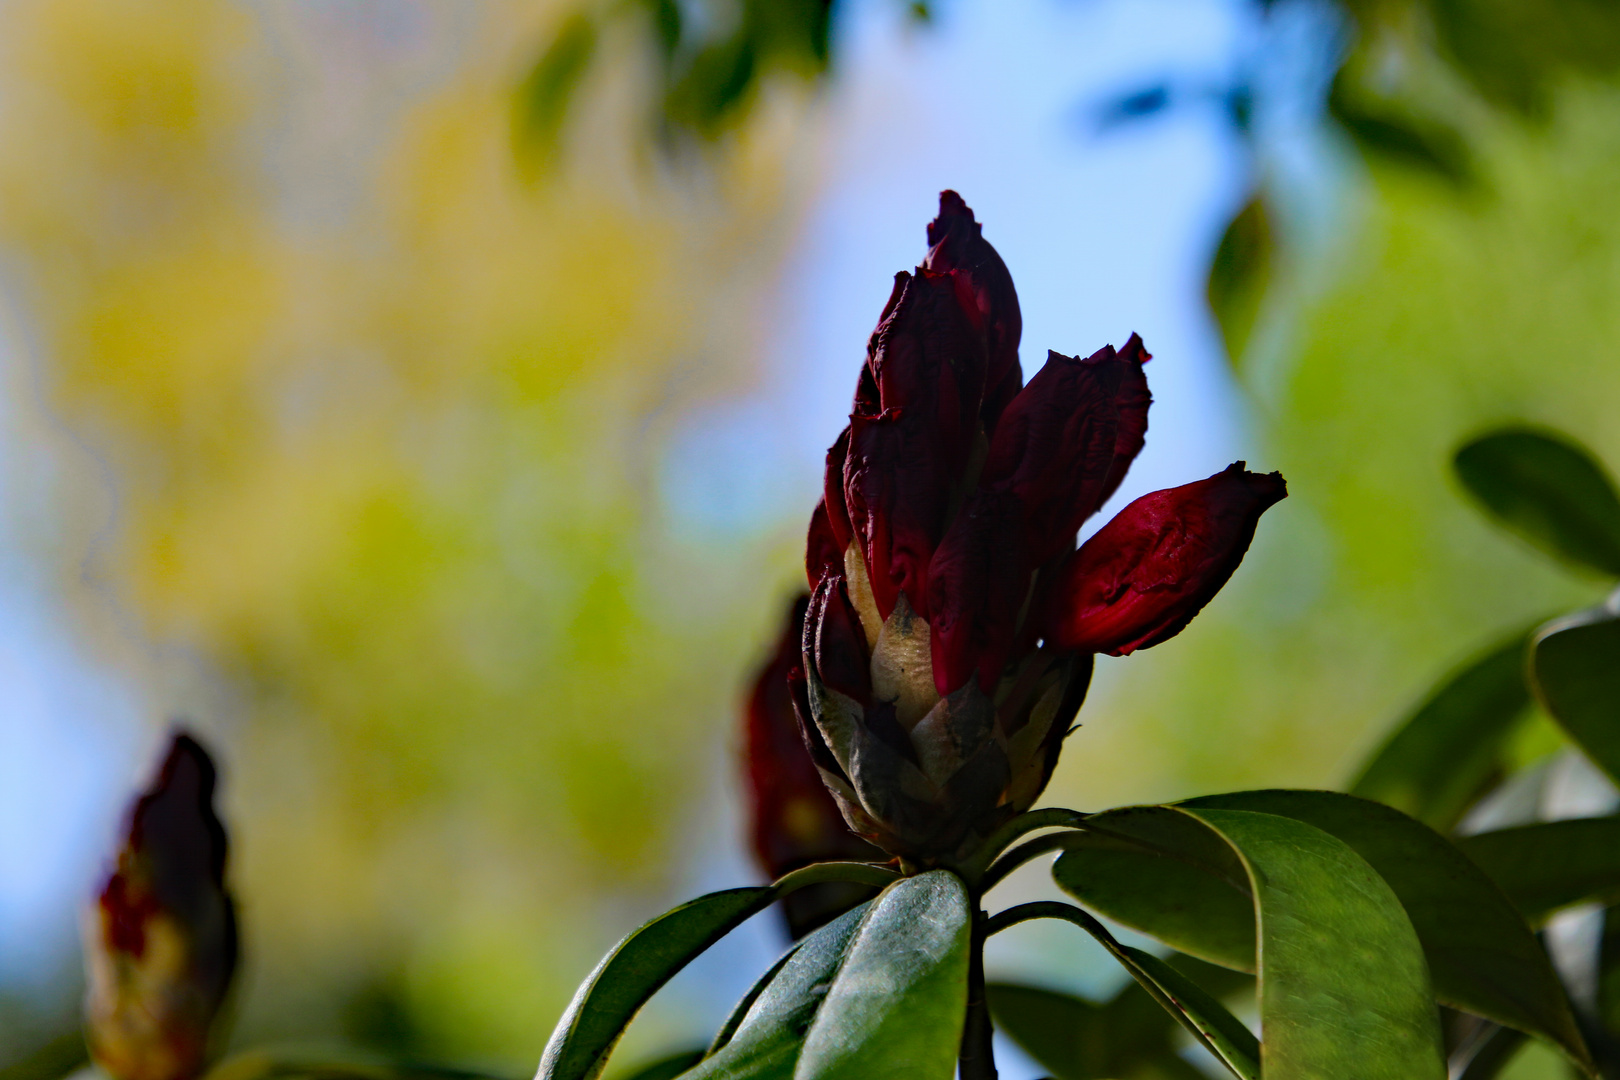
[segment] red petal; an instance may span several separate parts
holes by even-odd
[[[1146,495],[1127,506],[1066,562],[1048,597],[1046,638],[1059,649],[1124,655],[1162,642],[1178,633],[1232,576],[1250,543],[1260,514],[1287,495],[1282,475],[1248,473],[1240,462],[1208,479]]]
[[[808,531],[805,568],[809,587],[814,588],[826,572],[840,573],[844,570],[843,549],[838,544],[828,517],[826,503],[824,499],[817,504],[811,519]]]
[[[1025,545],[1020,542],[1021,506],[1005,491],[981,489],[972,495],[952,524],[929,566],[932,667],[938,693],[943,697],[964,686],[977,670],[985,693],[991,694],[1013,645],[1019,612],[1028,591],[1031,569],[1024,559]]]
[[[939,214],[926,230],[930,249],[924,265],[929,270],[955,273],[986,335],[988,365],[985,386],[1001,393],[985,393],[981,413],[987,431],[993,431],[1004,407],[1023,383],[1017,355],[1021,333],[1021,314],[1012,278],[1000,256],[982,236],[982,228],[958,193],[948,190],[941,193]]]
[[[827,452],[825,463],[823,492],[829,526],[841,556],[842,551],[847,548],[854,535],[845,501],[844,488],[844,473],[850,438],[850,430],[847,425]]]
[[[1106,347],[1084,361],[1050,352],[1047,363],[1009,405],[992,441],[980,481],[982,487],[1004,487],[1025,507],[1025,528],[1029,565],[1040,565],[1072,545],[1076,532],[1123,476],[1143,440],[1150,397],[1141,365],[1146,356],[1135,336],[1123,354]]]
[[[823,576],[811,598],[805,621],[803,641],[804,661],[813,664],[817,675],[825,685],[858,702],[865,703],[871,699],[870,664],[864,635],[858,616],[850,602],[842,574],[831,573]]]
[[[944,527],[954,475],[934,427],[925,413],[895,409],[874,417],[853,416],[844,476],[846,503],[855,537],[864,555],[874,599],[883,618],[887,618],[902,590],[915,610],[927,618],[927,568]]]

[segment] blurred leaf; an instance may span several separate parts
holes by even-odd
[[[1586,902],[1612,903],[1620,900],[1620,817],[1570,819],[1497,830],[1460,838],[1456,845],[1490,876],[1532,925],[1540,925],[1560,909]]]
[[[1254,1034],[1213,997],[1184,975],[1154,955],[1126,946],[1124,950],[1178,1008],[1234,1074],[1246,1080],[1260,1080],[1260,1048]]]
[[[1344,842],[1304,822],[1272,814],[1199,807],[1182,811],[1212,828],[1241,854],[1249,873],[1264,965],[1259,982],[1263,1064],[1267,1080],[1330,1076],[1444,1077],[1446,1073],[1438,1022],[1422,948],[1400,901],[1378,873]]]
[[[76,1027],[52,1038],[31,1052],[0,1067],[0,1080],[60,1080],[89,1063],[89,1056],[83,1033]]]
[[[704,1049],[694,1049],[672,1054],[654,1061],[617,1079],[619,1080],[672,1080],[703,1059]]]
[[[675,0],[641,0],[651,19],[660,53],[666,67],[671,63],[682,38],[684,19],[680,4]]]
[[[1613,779],[1620,783],[1620,616],[1604,607],[1552,623],[1538,633],[1531,650],[1531,671],[1537,693],[1549,713],[1590,758]]]
[[[1459,189],[1470,187],[1477,179],[1466,142],[1456,129],[1431,118],[1421,116],[1405,103],[1375,100],[1355,88],[1350,69],[1342,69],[1333,82],[1327,103],[1329,112],[1364,152],[1402,166],[1429,173]]]
[[[1607,76],[1620,66],[1620,8],[1603,0],[1428,0],[1440,42],[1465,77],[1491,102],[1532,117],[1543,113],[1552,87],[1569,72]]]
[[[954,1072],[966,1005],[972,907],[961,879],[942,869],[902,880],[875,899],[811,1026],[793,1075],[798,1080],[865,1080],[873,1076],[949,1080]]]
[[[844,960],[849,946],[869,913],[871,905],[863,903],[809,935],[761,980],[737,1007],[727,1025],[733,1032],[722,1040],[719,1036],[708,1057],[685,1075],[690,1078],[735,1078],[791,1075],[806,1034]]]
[[[1273,270],[1275,241],[1268,212],[1262,199],[1256,195],[1238,214],[1229,225],[1218,246],[1210,269],[1206,292],[1207,298],[1222,333],[1229,359],[1234,365],[1240,360],[1257,321]]]
[[[1090,909],[1151,936],[1183,952],[1215,964],[1251,973],[1255,970],[1253,906],[1245,867],[1229,846],[1203,825],[1171,807],[1132,807],[1091,816],[1054,865],[1052,874],[1058,885]]]
[[[1212,809],[1260,812],[1306,822],[1347,844],[1376,871],[1400,901],[1422,945],[1439,1002],[1547,1039],[1564,1049],[1571,1059],[1589,1070],[1590,1057],[1555,971],[1542,947],[1508,899],[1480,869],[1438,833],[1386,806],[1347,795],[1329,792],[1273,790],[1214,796],[1178,804],[1190,812]]]
[[[1128,94],[1108,100],[1096,113],[1096,126],[1099,131],[1104,131],[1158,114],[1167,108],[1171,101],[1171,91],[1169,86],[1163,83],[1140,88]]]
[[[1611,479],[1588,451],[1563,434],[1509,427],[1468,442],[1455,453],[1454,467],[1463,484],[1500,522],[1557,557],[1620,578],[1620,500]]]
[[[1149,1080],[1197,1080],[1204,1074],[1176,1054],[1172,1037],[1176,1023],[1138,983],[1131,981],[1107,1004],[1097,1005],[1074,996],[1045,989],[996,982],[987,986],[987,997],[996,1026],[1058,1080]]]
[[[776,897],[776,891],[768,886],[714,892],[679,906],[630,934],[608,954],[581,986],[547,1044],[538,1071],[538,1080],[580,1080],[597,1075],[624,1028],[651,995],[681,968],[746,919],[768,906]]]
[[[1366,764],[1351,789],[1352,795],[1385,803],[1440,831],[1450,831],[1501,769],[1506,748],[1531,702],[1525,678],[1526,648],[1531,629],[1526,629],[1453,674],[1392,734]]]
[[[517,93],[517,119],[520,144],[544,155],[553,150],[570,102],[595,54],[598,43],[598,29],[593,19],[585,11],[576,11],[565,18],[556,35],[519,87]]]

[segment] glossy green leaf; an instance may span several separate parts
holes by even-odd
[[[1196,1034],[1212,1048],[1232,1072],[1243,1080],[1260,1080],[1260,1053],[1258,1041],[1250,1030],[1211,995],[1182,973],[1152,954],[1127,946],[1122,949],[1179,1009],[1184,1021],[1196,1029]]]
[[[769,886],[714,892],[677,907],[633,932],[611,951],[581,986],[557,1026],[543,1054],[536,1080],[579,1080],[599,1075],[614,1044],[635,1013],[678,970],[739,924],[772,903],[778,892]]]
[[[1531,696],[1525,678],[1526,651],[1530,630],[1526,630],[1455,672],[1394,732],[1366,764],[1350,793],[1390,805],[1438,830],[1449,832],[1502,769],[1507,745],[1526,715]]]
[[[1178,804],[1190,810],[1206,808],[1251,811],[1288,817],[1314,826],[1349,845],[1393,890],[1420,939],[1438,1001],[1543,1038],[1561,1047],[1575,1062],[1589,1069],[1590,1058],[1556,972],[1521,915],[1492,879],[1444,837],[1393,809],[1348,795],[1331,792],[1272,790],[1213,796]]]
[[[1620,615],[1605,607],[1556,622],[1539,631],[1531,647],[1532,673],[1535,689],[1547,710],[1579,747],[1612,778],[1620,782]]]
[[[1620,578],[1620,498],[1611,479],[1587,451],[1564,435],[1513,427],[1472,440],[1457,451],[1453,466],[1464,485],[1498,521],[1557,557]]]
[[[1246,869],[1234,851],[1216,835],[1183,813],[1168,807],[1132,807],[1088,817],[1085,830],[1074,835],[1052,869],[1055,880],[1063,889],[1089,908],[1203,960],[1248,973],[1255,970],[1253,905]]]
[[[1445,1077],[1446,1072],[1437,1015],[1421,946],[1406,913],[1389,885],[1348,844],[1305,822],[1272,814],[1198,807],[1182,811],[1211,827],[1239,853],[1249,872],[1258,924],[1259,990],[1262,1032],[1262,1064],[1267,1080],[1332,1077],[1336,1080]]]
[[[1229,358],[1235,365],[1242,356],[1259,316],[1273,270],[1275,239],[1267,210],[1261,198],[1255,197],[1241,210],[1229,225],[1218,246],[1212,262],[1207,283],[1206,295],[1223,337]]]
[[[709,1056],[684,1076],[689,1080],[728,1080],[792,1076],[806,1034],[871,907],[865,903],[805,937],[750,993],[738,1007],[742,1015],[726,1025],[734,1029],[729,1038],[718,1038]]]
[[[778,975],[797,953],[802,943],[797,942],[763,975],[737,1004],[717,1032],[705,1056],[712,1056],[731,1041],[758,999],[775,981]],[[864,908],[864,904],[857,907]]]
[[[1532,925],[1539,925],[1562,908],[1586,902],[1620,903],[1620,817],[1572,819],[1528,825],[1477,834],[1457,840],[1458,847],[1491,877]]]
[[[1098,1005],[1074,996],[1045,989],[996,982],[987,986],[987,997],[996,1026],[1058,1080],[1202,1080],[1205,1074],[1176,1054],[1174,1041],[1175,1021],[1133,980],[1106,1004]]]
[[[878,1076],[900,1080],[948,1080],[954,1073],[966,1005],[972,905],[961,879],[942,869],[909,878],[887,888],[871,905],[806,1036],[794,1080],[863,1080]]]

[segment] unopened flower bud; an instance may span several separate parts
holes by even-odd
[[[175,734],[156,781],[133,805],[117,863],[85,921],[85,948],[88,984],[85,1008],[87,1041],[95,1061],[116,1080],[194,1080],[208,1064],[211,1029],[227,992],[238,954],[234,906],[223,884],[227,835],[212,806],[217,773],[208,755],[191,735]]]
[[[925,865],[968,859],[992,830],[1032,805],[1048,781],[1089,683],[1094,652],[1124,654],[1177,634],[1235,571],[1261,513],[1285,494],[1281,478],[1230,469],[1214,478],[1140,499],[1076,553],[1077,530],[1117,489],[1144,442],[1150,398],[1142,365],[1151,358],[1137,337],[1083,359],[1055,353],[1025,386],[1016,354],[1022,321],[1011,277],[959,195],[947,191],[928,233],[930,252],[915,275],[901,274],[867,350],[849,426],[828,453],[824,496],[812,520],[805,567],[813,591],[803,636],[804,707],[813,723],[812,749],[823,776],[855,831],[892,853]]]
[[[803,621],[809,598],[801,595],[791,604],[780,641],[753,683],[745,716],[747,773],[752,815],[752,845],[758,863],[772,879],[816,862],[843,860],[881,860],[882,853],[851,832],[813,762],[794,703],[794,688],[804,684],[800,654]],[[851,883],[829,882],[795,890],[782,901],[790,935],[798,938],[870,896],[872,889]]]

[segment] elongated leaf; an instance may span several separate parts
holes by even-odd
[[[1190,810],[1203,808],[1252,811],[1279,815],[1305,822],[1348,844],[1392,888],[1416,931],[1429,967],[1436,997],[1443,1003],[1544,1038],[1562,1048],[1573,1061],[1590,1071],[1590,1057],[1560,982],[1546,954],[1513,904],[1487,875],[1447,839],[1389,807],[1335,792],[1271,790],[1208,797],[1178,804]]]
[[[1091,816],[1086,822],[1086,831],[1076,834],[1052,870],[1058,885],[1093,910],[1147,934],[1183,952],[1218,965],[1251,973],[1255,970],[1253,902],[1244,865],[1230,847],[1208,829],[1170,807],[1132,807]]]
[[[1620,499],[1610,478],[1589,453],[1566,436],[1516,427],[1489,434],[1466,444],[1456,452],[1454,466],[1459,478],[1492,515],[1507,526],[1556,557],[1620,578]]]
[[[1491,877],[1532,925],[1540,925],[1562,908],[1586,902],[1620,903],[1620,816],[1564,820],[1516,827],[1464,837],[1457,841],[1459,848]]]
[[[1381,99],[1358,87],[1350,67],[1345,67],[1334,80],[1328,99],[1328,111],[1365,152],[1395,164],[1430,174],[1459,189],[1468,189],[1476,180],[1469,150],[1459,131],[1435,118],[1418,114],[1409,102]]]
[[[1450,831],[1502,767],[1507,744],[1527,714],[1530,696],[1524,673],[1530,627],[1476,659],[1451,676],[1389,738],[1365,765],[1350,793],[1387,804],[1440,831]]]
[[[963,882],[948,871],[932,871],[891,885],[872,904],[808,1033],[794,1074],[795,1080],[868,1080],[872,1077],[924,1080],[949,1080],[954,1072],[966,1004],[972,908]]]
[[[1223,336],[1229,358],[1234,365],[1242,356],[1259,316],[1272,273],[1275,243],[1268,213],[1263,201],[1257,196],[1243,208],[1229,225],[1219,244],[1212,262],[1207,283],[1207,298]]]
[[[742,1078],[791,1077],[806,1034],[855,937],[870,912],[870,904],[863,904],[807,936],[744,1000],[743,1015],[736,1023],[733,1035],[684,1076],[684,1080],[738,1080]]]
[[[705,1056],[712,1056],[732,1040],[743,1021],[748,1016],[757,1000],[775,981],[780,972],[799,950],[801,944],[796,941],[781,958],[763,975],[737,1004],[719,1029],[707,1050]]]
[[[1123,949],[1144,973],[1148,975],[1181,1011],[1184,1017],[1217,1053],[1232,1072],[1245,1080],[1260,1080],[1259,1044],[1253,1033],[1213,997],[1189,978],[1156,956],[1127,946]]]
[[[1610,608],[1600,608],[1551,624],[1538,633],[1532,645],[1532,669],[1535,688],[1547,710],[1578,745],[1610,778],[1620,782],[1620,617]]]
[[[1346,843],[1302,821],[1271,814],[1210,808],[1189,808],[1182,811],[1215,829],[1241,856],[1249,872],[1258,924],[1263,1067],[1267,1080],[1332,1077],[1336,1080],[1445,1077],[1446,1073],[1437,1014],[1420,943],[1397,897],[1383,879]]]
[[[1106,1004],[1099,1005],[1071,995],[1040,988],[1001,983],[987,985],[987,996],[996,1026],[1058,1080],[1114,1080],[1118,1078],[1168,1080],[1201,1080],[1206,1075],[1177,1055],[1173,1045],[1174,1020],[1133,980]]]
[[[580,1080],[598,1075],[624,1027],[652,994],[680,969],[725,934],[776,899],[777,891],[769,886],[715,892],[677,907],[628,935],[583,983],[557,1026],[543,1054],[536,1080]]]

